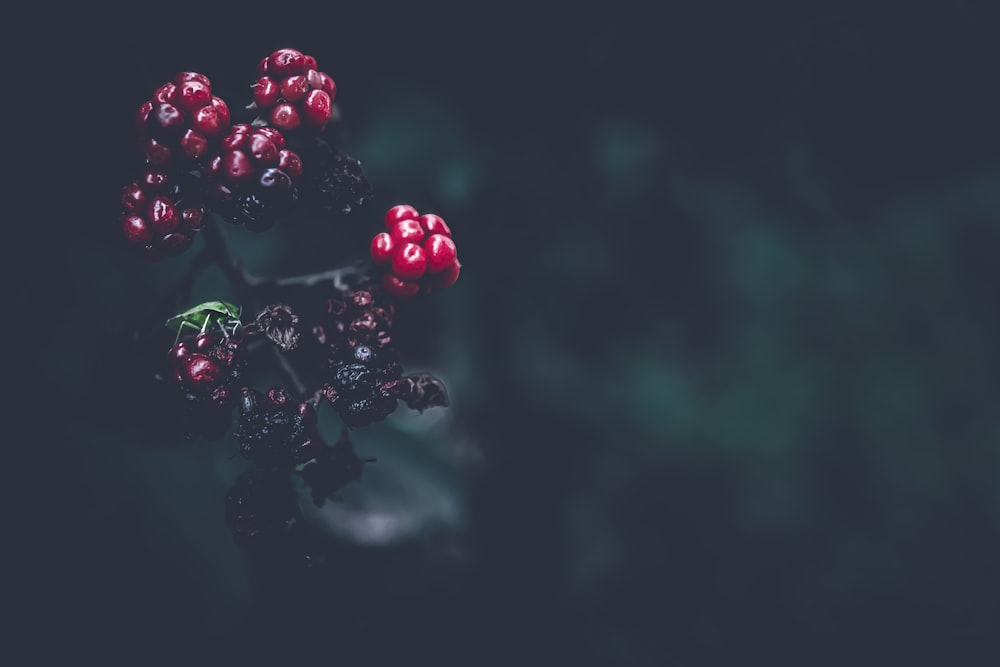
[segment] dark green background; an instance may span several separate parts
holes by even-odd
[[[960,3],[893,11],[873,6],[698,3],[655,11],[628,2],[561,10],[543,5],[444,7],[331,5],[142,12],[79,28],[72,16],[46,32],[36,130],[28,157],[35,185],[27,247],[40,252],[17,283],[17,356],[25,365],[27,467],[20,467],[16,512],[27,537],[11,542],[28,595],[18,607],[35,651],[63,650],[139,664],[159,653],[270,663],[495,665],[989,664],[996,659],[1000,612],[1000,300],[1000,142],[996,66],[1000,55],[991,21]],[[401,317],[408,368],[434,371],[447,381],[453,403],[445,415],[399,413],[357,436],[360,450],[379,458],[350,496],[359,516],[377,506],[408,526],[379,546],[342,542],[343,568],[310,579],[253,569],[222,523],[222,497],[236,470],[232,445],[202,442],[164,447],[114,430],[121,388],[108,381],[117,358],[100,337],[164,288],[181,264],[141,265],[107,243],[118,191],[132,168],[131,112],[159,82],[182,70],[202,70],[232,104],[239,104],[259,58],[284,45],[310,52],[335,80],[351,147],[375,187],[377,201],[357,214],[356,226],[373,230],[382,211],[401,200],[440,214],[451,224],[465,269],[457,285]],[[236,242],[254,270],[299,274],[364,249],[355,236],[325,227],[306,239],[281,228]]]

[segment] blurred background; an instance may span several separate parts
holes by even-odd
[[[143,663],[163,653],[245,662],[313,660],[344,664],[701,666],[766,660],[773,664],[996,664],[1000,623],[1000,269],[1000,138],[996,70],[1000,50],[992,23],[965,3],[890,11],[876,6],[709,3],[657,8],[629,3],[583,7],[319,5],[123,14],[113,26],[69,16],[45,35],[48,91],[38,109],[48,145],[33,154],[43,172],[38,267],[16,292],[22,299],[32,437],[17,513],[29,532],[17,545],[29,594],[19,613],[42,639],[34,647]],[[398,316],[405,368],[433,372],[449,387],[451,407],[417,414],[404,409],[354,436],[360,454],[378,458],[337,504],[319,512],[342,559],[329,572],[302,574],[260,568],[235,545],[223,521],[222,501],[241,464],[231,441],[162,444],[116,428],[115,354],[101,332],[138,312],[180,274],[184,256],[166,264],[142,264],[105,243],[119,189],[133,168],[131,113],[157,85],[182,69],[204,72],[231,105],[246,98],[259,59],[285,45],[310,53],[335,80],[350,153],[361,160],[376,197],[347,223],[366,229],[396,202],[442,215],[452,228],[464,269],[456,286]],[[254,272],[306,273],[356,249],[334,228],[305,239],[278,228],[264,235],[234,234],[236,248]],[[195,288],[207,297],[226,283],[210,272]]]

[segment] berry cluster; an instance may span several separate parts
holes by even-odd
[[[287,215],[298,198],[298,192],[294,182],[302,176],[303,166],[299,155],[286,147],[284,134],[272,127],[255,128],[248,124],[235,125],[222,141],[220,150],[208,162],[207,173],[210,180],[209,197],[213,207],[227,220],[235,224],[244,224],[250,231],[263,231],[270,228],[278,218]]]
[[[232,119],[229,105],[213,93],[209,78],[186,70],[164,84],[140,105],[137,122],[142,160],[137,176],[121,189],[119,229],[127,244],[148,260],[178,256],[193,245],[197,232],[205,234],[205,244],[171,300],[184,300],[199,272],[214,264],[222,270],[239,302],[208,300],[161,319],[177,338],[156,348],[155,401],[188,438],[222,439],[231,435],[248,470],[239,475],[225,500],[225,521],[237,542],[249,548],[272,550],[278,545],[316,544],[299,505],[294,477],[299,476],[316,506],[334,498],[344,486],[359,479],[366,462],[353,450],[351,432],[388,418],[401,404],[418,411],[450,404],[442,382],[427,373],[405,374],[393,331],[397,302],[452,286],[461,268],[450,228],[439,215],[420,214],[411,205],[394,205],[372,225],[384,230],[355,250],[359,262],[309,276],[268,278],[251,275],[231,251],[220,222],[259,233],[285,221],[307,227],[316,217],[352,215],[374,197],[357,160],[342,152],[330,131],[336,85],[311,56],[285,47],[260,60],[256,80],[250,87],[253,102],[241,108],[253,118]],[[330,446],[321,435],[319,409],[324,400],[341,424],[341,437]],[[284,375],[288,384],[275,383],[276,372]]]
[[[212,94],[211,82],[207,76],[196,72],[181,72],[157,89],[150,100],[143,102],[139,109],[136,119],[140,147],[150,165],[162,166],[175,165],[182,166],[195,165],[209,154],[213,144],[229,126],[231,117],[228,105],[220,98]]]
[[[389,209],[384,220],[387,231],[376,234],[371,241],[370,255],[374,262],[385,269],[382,275],[382,286],[391,294],[398,297],[410,297],[451,286],[458,278],[461,267],[450,229],[440,216],[433,214],[420,215],[416,209],[409,205],[398,205]]]
[[[303,127],[313,131],[321,131],[331,117],[333,101],[336,93],[336,84],[328,74],[317,69],[316,59],[295,49],[285,48],[276,51],[259,63],[258,70],[260,76],[252,86],[254,105],[265,114],[269,123],[282,130],[291,132]]]
[[[185,174],[171,175],[159,169],[151,168],[146,170],[135,180],[122,188],[120,225],[124,239],[148,259],[159,259],[180,254],[192,244],[194,234],[201,229],[205,213],[205,209],[197,188],[184,186]]]

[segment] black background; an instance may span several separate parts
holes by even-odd
[[[652,438],[617,407],[589,404],[602,429],[548,403],[503,363],[525,321],[534,321],[587,369],[658,338],[664,318],[680,319],[684,346],[695,359],[710,359],[735,320],[701,233],[670,221],[684,216],[670,194],[643,180],[645,172],[743,184],[797,222],[779,231],[801,241],[876,233],[873,212],[890,196],[934,192],[996,172],[1000,147],[994,23],[969,2],[900,7],[707,2],[661,8],[629,3],[586,6],[295,4],[279,7],[159,8],[43,20],[37,50],[14,50],[7,65],[27,73],[33,98],[7,131],[18,147],[14,166],[29,173],[15,238],[30,256],[15,263],[9,324],[27,406],[12,417],[11,446],[30,453],[25,466],[12,466],[20,537],[7,543],[20,559],[11,573],[26,593],[17,606],[33,651],[139,664],[165,654],[201,659],[389,665],[404,661],[446,664],[720,665],[743,661],[779,664],[991,663],[1000,626],[998,512],[988,501],[1000,469],[981,469],[903,526],[887,525],[879,504],[896,489],[859,471],[864,443],[847,421],[833,421],[828,437],[842,453],[816,464],[829,472],[823,497],[838,508],[832,514],[872,532],[902,536],[884,551],[858,556],[857,585],[835,603],[813,595],[825,554],[841,538],[818,510],[793,529],[748,535],[734,518],[740,505],[733,469],[709,455],[648,466],[622,441]],[[475,558],[458,573],[412,565],[427,554],[412,546],[373,552],[345,548],[345,570],[316,581],[265,573],[243,620],[213,630],[191,620],[196,598],[182,588],[183,568],[153,557],[132,529],[142,513],[114,512],[115,521],[81,520],[79,512],[103,512],[111,493],[75,479],[72,451],[88,441],[70,425],[99,419],[81,411],[82,395],[120,390],[103,385],[88,328],[119,314],[89,311],[88,299],[126,266],[94,250],[115,205],[113,196],[131,168],[130,112],[148,91],[177,71],[190,69],[238,78],[265,54],[287,44],[312,54],[334,75],[346,126],[362,129],[373,114],[412,103],[401,91],[417,91],[447,110],[489,165],[490,180],[463,203],[462,214],[481,223],[464,230],[469,335],[498,357],[474,369],[482,387],[459,416],[486,453],[469,498],[473,526],[465,539]],[[952,385],[939,447],[963,443],[963,424],[997,424],[997,218],[963,228],[958,262],[963,296],[941,300],[954,310],[938,314],[916,308],[909,348],[927,360],[953,348],[919,336],[926,321],[969,314],[982,382]],[[596,500],[625,536],[615,571],[587,595],[572,594],[562,582],[573,545],[566,539],[564,506],[592,462],[624,450],[626,489]],[[607,195],[590,165],[593,138],[609,119],[646,128],[658,147],[642,172],[625,174],[634,185]],[[806,146],[826,177],[838,216],[794,215],[798,201],[783,182],[783,148],[790,141]],[[607,260],[601,280],[540,270],[558,239],[591,230]],[[439,203],[416,169],[384,184],[385,195]],[[916,303],[926,303],[933,267],[898,291]],[[900,587],[865,593],[870,573],[907,573]],[[61,376],[57,366],[68,356],[80,360],[80,369]],[[971,455],[962,470],[979,468]]]

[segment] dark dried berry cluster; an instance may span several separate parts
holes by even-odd
[[[242,456],[261,468],[286,468],[305,463],[316,456],[317,451],[323,448],[323,441],[317,427],[317,415],[312,405],[303,402],[297,403],[291,401],[286,391],[280,387],[273,387],[265,394],[249,387],[244,387],[241,392],[240,413],[236,434]]]

